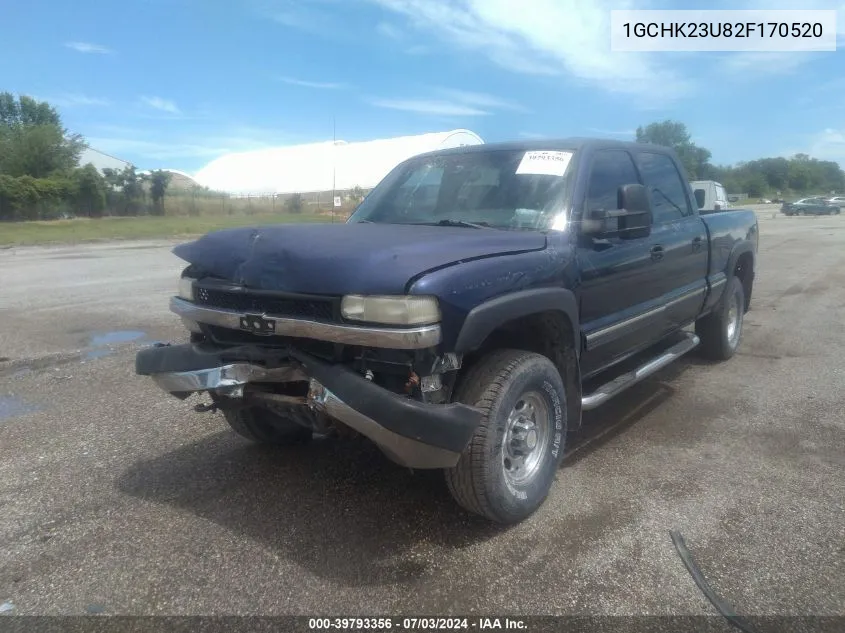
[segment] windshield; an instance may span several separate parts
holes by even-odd
[[[568,151],[527,151],[497,150],[432,156],[409,160],[394,170],[369,195],[348,221],[401,224],[437,224],[504,229],[542,230],[561,227],[567,169],[573,153]]]

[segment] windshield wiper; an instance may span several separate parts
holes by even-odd
[[[463,227],[468,228],[485,229],[489,229],[493,228],[487,222],[474,223],[461,220],[447,219],[442,219],[437,222],[427,223],[415,223],[420,225],[435,226]]]

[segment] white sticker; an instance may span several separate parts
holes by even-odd
[[[529,151],[524,154],[521,162],[515,173],[520,174],[540,175],[563,176],[573,155],[573,152],[559,151]]]

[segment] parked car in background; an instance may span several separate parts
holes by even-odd
[[[724,186],[716,181],[692,181],[690,184],[696,201],[701,212],[712,211],[718,211],[730,208],[730,204]]]
[[[762,204],[772,204],[773,201],[769,199],[763,198],[764,199],[760,199],[759,203]]]
[[[840,212],[840,208],[837,204],[832,204],[823,198],[819,197],[801,199],[795,202],[783,204],[781,210],[786,216],[799,215],[838,215]]]
[[[830,204],[840,207],[845,203],[845,196],[836,196],[825,199]]]

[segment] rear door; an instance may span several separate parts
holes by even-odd
[[[650,255],[652,237],[626,239],[618,236],[598,237],[579,235],[577,249],[581,278],[581,324],[586,337],[586,350],[582,357],[582,372],[588,375],[621,359],[629,353],[654,341],[663,329],[663,316],[660,301],[662,290],[661,278],[666,275],[665,266]],[[592,156],[582,214],[598,209],[610,210],[618,208],[618,192],[620,185],[640,183],[632,156],[625,150],[609,149],[598,151]]]
[[[651,257],[657,257],[662,264],[661,274],[656,280],[665,310],[664,333],[687,324],[697,316],[703,303],[708,262],[708,246],[706,228],[702,220],[693,209],[688,193],[688,187],[676,163],[670,155],[660,152],[638,151],[635,156],[636,163],[651,198],[653,218]]]

